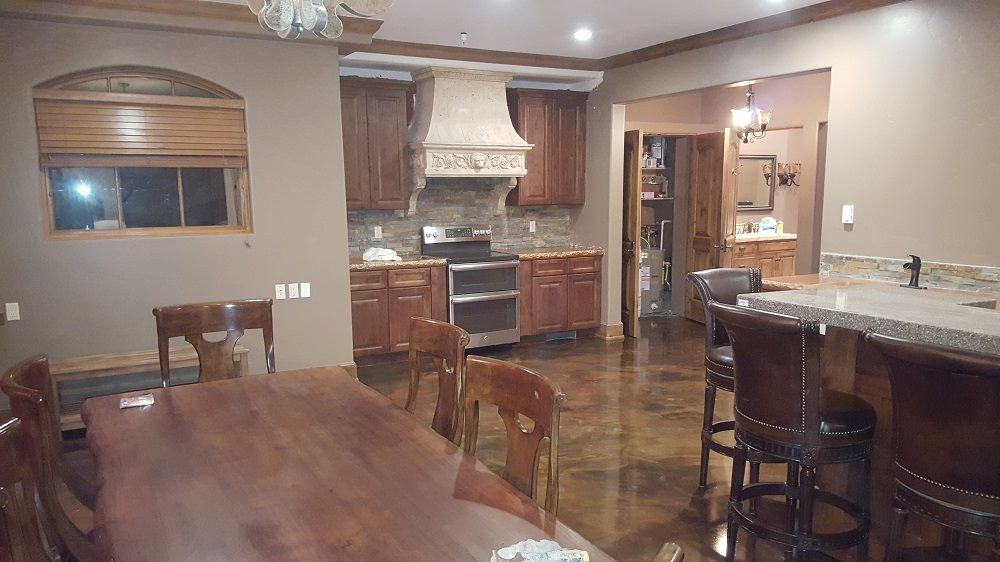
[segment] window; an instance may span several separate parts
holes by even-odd
[[[67,76],[34,88],[39,149],[50,216],[50,236],[57,238],[250,232],[250,214],[244,104],[235,94],[199,79],[157,69],[111,68]]]

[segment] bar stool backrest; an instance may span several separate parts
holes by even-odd
[[[735,368],[735,398],[734,409],[737,431],[750,433],[768,440],[795,446],[815,446],[820,444],[819,426],[820,386],[818,332],[816,324],[802,322],[797,318],[713,302],[709,306],[710,312],[718,318],[728,332],[732,342]]]
[[[885,358],[891,381],[893,416],[894,469],[897,481],[924,496],[968,510],[1000,517],[1000,357],[869,333],[866,338]]]
[[[761,272],[760,268],[719,268],[689,273],[688,278],[692,283],[701,298],[705,315],[706,337],[706,352],[714,346],[729,344],[729,339],[725,329],[716,326],[715,318],[709,310],[708,304],[713,301],[731,305],[737,305],[737,295],[742,294],[760,292],[762,287]]]

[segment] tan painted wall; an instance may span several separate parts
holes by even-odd
[[[619,320],[621,259],[613,251],[619,244],[621,215],[623,103],[751,79],[831,68],[828,144],[821,248],[825,252],[898,257],[910,251],[936,261],[988,265],[1000,265],[1000,253],[993,224],[1000,201],[1000,160],[994,158],[1000,111],[994,96],[1000,84],[1000,58],[995,55],[1000,16],[1000,3],[992,0],[935,1],[914,0],[607,71],[603,83],[590,95],[588,117],[587,202],[576,217],[574,236],[578,241],[599,244],[613,250],[605,260],[603,317],[606,322]],[[856,224],[851,231],[841,227],[840,206],[848,203],[856,204]],[[954,139],[947,143],[927,144],[938,138]]]
[[[346,217],[339,98],[338,58],[335,48],[291,43],[0,19],[0,100],[0,171],[0,302],[20,301],[23,320],[0,327],[0,366],[5,367],[34,353],[45,353],[54,358],[156,348],[155,330],[151,309],[156,305],[273,295],[274,283],[311,281],[312,299],[275,302],[276,361],[279,370],[352,361],[347,264]],[[125,64],[157,66],[186,72],[218,83],[246,97],[254,234],[81,241],[47,241],[30,87],[59,75],[97,66]],[[243,338],[253,348],[251,371],[263,371],[259,331]]]

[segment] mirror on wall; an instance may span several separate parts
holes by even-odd
[[[753,211],[772,210],[774,202],[776,155],[740,155],[739,160],[739,170],[737,192],[737,211]]]

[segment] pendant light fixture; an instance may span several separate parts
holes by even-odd
[[[741,108],[731,110],[734,129],[737,135],[744,144],[752,142],[756,139],[763,138],[766,133],[766,129],[772,114],[772,109],[762,110],[754,105],[754,95],[751,84],[746,95],[746,106]]]

